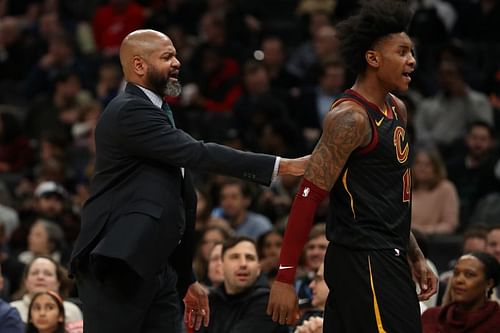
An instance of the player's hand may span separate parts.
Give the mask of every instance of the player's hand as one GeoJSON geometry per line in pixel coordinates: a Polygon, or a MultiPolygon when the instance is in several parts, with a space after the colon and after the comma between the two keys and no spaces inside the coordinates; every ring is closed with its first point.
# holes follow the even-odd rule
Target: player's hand
{"type": "Polygon", "coordinates": [[[311,155],[307,155],[296,159],[291,159],[281,158],[278,170],[278,175],[283,175],[285,174],[295,176],[301,176],[304,174],[306,166],[310,159],[311,155]]]}
{"type": "Polygon", "coordinates": [[[438,278],[433,272],[428,265],[424,257],[420,257],[420,258],[414,261],[410,261],[411,266],[414,279],[418,284],[420,288],[420,293],[418,294],[418,298],[421,302],[427,300],[433,295],[437,292],[438,278]]]}
{"type": "Polygon", "coordinates": [[[191,328],[197,330],[201,329],[200,328],[203,321],[204,326],[208,328],[210,313],[208,298],[208,290],[204,287],[198,282],[194,282],[194,283],[190,285],[186,294],[183,300],[185,305],[184,318],[185,323],[191,328]]]}
{"type": "Polygon", "coordinates": [[[298,299],[294,288],[292,285],[278,281],[274,281],[272,285],[267,310],[267,314],[271,316],[273,321],[278,322],[282,325],[286,324],[289,325],[293,324],[299,317],[298,308],[298,299]]]}

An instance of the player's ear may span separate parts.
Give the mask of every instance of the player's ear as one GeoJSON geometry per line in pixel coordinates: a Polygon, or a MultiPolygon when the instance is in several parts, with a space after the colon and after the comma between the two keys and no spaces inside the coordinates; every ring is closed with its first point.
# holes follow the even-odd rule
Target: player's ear
{"type": "Polygon", "coordinates": [[[365,59],[368,65],[375,68],[378,68],[380,63],[380,59],[379,54],[377,51],[373,50],[367,50],[365,54],[365,59]]]}

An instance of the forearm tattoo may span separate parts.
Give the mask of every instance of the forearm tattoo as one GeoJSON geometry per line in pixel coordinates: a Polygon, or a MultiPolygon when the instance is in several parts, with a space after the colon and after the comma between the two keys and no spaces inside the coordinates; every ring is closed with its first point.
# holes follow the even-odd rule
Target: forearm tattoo
{"type": "Polygon", "coordinates": [[[352,151],[358,147],[364,140],[366,136],[366,120],[361,113],[350,110],[342,110],[338,112],[332,111],[328,113],[324,123],[323,133],[317,145],[314,150],[304,176],[306,178],[321,188],[329,191],[333,186],[352,151]]]}

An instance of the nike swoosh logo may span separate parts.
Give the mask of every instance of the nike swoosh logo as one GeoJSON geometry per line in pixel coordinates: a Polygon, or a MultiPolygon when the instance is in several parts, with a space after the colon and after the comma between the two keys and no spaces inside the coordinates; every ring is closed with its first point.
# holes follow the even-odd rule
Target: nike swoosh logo
{"type": "Polygon", "coordinates": [[[381,120],[375,121],[375,122],[378,128],[380,125],[381,125],[384,119],[384,118],[379,119],[381,120]]]}
{"type": "Polygon", "coordinates": [[[292,266],[284,266],[280,265],[279,268],[279,270],[290,269],[294,267],[292,266]]]}

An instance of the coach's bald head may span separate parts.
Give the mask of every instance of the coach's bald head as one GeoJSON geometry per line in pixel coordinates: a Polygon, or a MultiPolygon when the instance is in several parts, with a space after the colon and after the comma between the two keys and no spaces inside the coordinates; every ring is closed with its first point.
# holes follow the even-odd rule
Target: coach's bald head
{"type": "Polygon", "coordinates": [[[153,30],[136,30],[127,35],[122,42],[120,49],[120,60],[126,81],[139,85],[152,90],[162,96],[167,94],[167,85],[171,84],[178,85],[177,78],[180,64],[176,57],[176,51],[170,38],[163,33],[153,30]]]}

